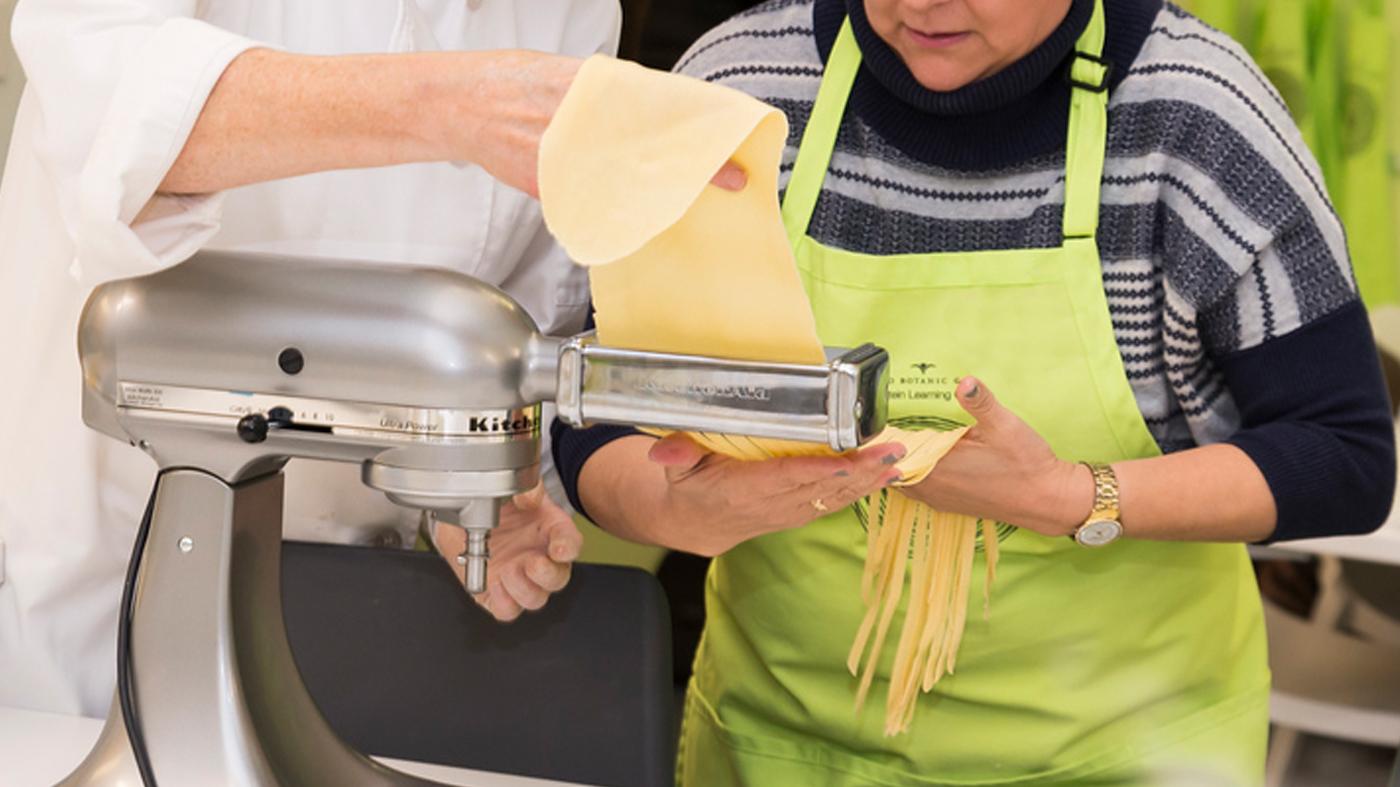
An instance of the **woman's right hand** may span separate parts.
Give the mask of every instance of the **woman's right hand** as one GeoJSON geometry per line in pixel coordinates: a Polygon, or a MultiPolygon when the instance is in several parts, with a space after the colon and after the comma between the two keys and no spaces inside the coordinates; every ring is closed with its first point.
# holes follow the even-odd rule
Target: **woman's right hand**
{"type": "Polygon", "coordinates": [[[455,120],[441,130],[452,138],[447,145],[456,152],[451,157],[477,163],[505,184],[538,198],[537,165],[540,139],[551,121],[584,61],[579,58],[526,50],[496,50],[464,53],[469,65],[462,73],[465,81],[456,101],[455,120]]]}
{"type": "MultiPolygon", "coordinates": [[[[502,50],[470,53],[472,60],[471,77],[458,107],[459,122],[449,123],[448,132],[455,138],[451,146],[460,151],[453,157],[476,162],[503,183],[538,198],[537,170],[540,139],[557,111],[584,61],[578,58],[525,50],[502,50]]],[[[711,183],[732,192],[742,190],[747,182],[745,171],[730,161],[723,166],[711,183]]]]}
{"type": "Polygon", "coordinates": [[[656,442],[649,451],[649,459],[665,469],[666,486],[661,498],[661,516],[666,519],[671,547],[708,556],[718,555],[749,539],[772,532],[795,528],[844,508],[900,478],[894,464],[905,455],[905,448],[898,444],[885,444],[842,456],[798,456],[759,461],[742,461],[707,452],[686,435],[677,432],[656,442]]]}

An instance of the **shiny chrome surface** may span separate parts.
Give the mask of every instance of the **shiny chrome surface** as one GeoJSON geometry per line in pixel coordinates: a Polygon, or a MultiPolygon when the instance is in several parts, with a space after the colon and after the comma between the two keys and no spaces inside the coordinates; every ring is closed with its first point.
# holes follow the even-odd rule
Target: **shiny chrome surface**
{"type": "MultiPolygon", "coordinates": [[[[237,785],[424,787],[433,783],[389,769],[354,750],[333,732],[301,683],[287,639],[282,613],[280,578],[283,477],[279,472],[233,486],[198,470],[172,470],[158,480],[150,532],[141,562],[131,633],[135,693],[151,765],[161,785],[237,785]],[[187,537],[195,546],[185,551],[178,545],[187,537]]],[[[115,700],[101,737],[91,753],[60,787],[138,787],[141,783],[119,708],[115,700]]]]}
{"type": "Polygon", "coordinates": [[[521,394],[535,360],[553,350],[554,343],[542,339],[529,315],[502,291],[462,274],[448,270],[274,255],[204,251],[181,265],[147,276],[108,283],[93,291],[80,321],[79,344],[87,386],[115,403],[120,380],[218,390],[258,392],[345,402],[388,403],[426,408],[463,409],[514,408],[540,400],[521,394]],[[303,360],[296,374],[282,370],[278,358],[287,349],[296,349],[303,360]]]}
{"type": "Polygon", "coordinates": [[[153,383],[121,381],[116,405],[128,411],[162,412],[177,420],[186,416],[190,424],[206,424],[209,418],[221,419],[232,428],[241,417],[252,414],[267,415],[276,408],[285,408],[291,412],[291,423],[284,427],[306,431],[320,431],[349,436],[375,436],[391,439],[429,441],[435,438],[471,438],[475,442],[502,442],[537,437],[541,430],[541,409],[539,405],[485,410],[451,409],[340,401],[244,391],[215,390],[153,383]]]}
{"type": "Polygon", "coordinates": [[[868,343],[847,352],[836,351],[828,364],[831,371],[828,387],[828,429],[842,443],[828,442],[838,451],[857,447],[884,430],[888,417],[887,398],[889,360],[887,351],[868,343]]]}
{"type": "Polygon", "coordinates": [[[857,448],[885,426],[884,394],[887,380],[888,354],[870,344],[851,350],[834,350],[827,365],[774,364],[624,350],[600,346],[591,334],[573,338],[561,347],[557,401],[560,417],[574,426],[608,421],[661,428],[725,433],[823,443],[838,451],[857,448]]]}
{"type": "Polygon", "coordinates": [[[145,449],[161,467],[201,467],[232,483],[271,471],[293,456],[431,470],[528,472],[538,461],[542,379],[553,380],[559,341],[540,336],[528,315],[503,292],[459,273],[435,269],[240,253],[202,252],[183,264],[152,275],[108,283],[92,293],[79,322],[79,347],[84,377],[83,415],[89,426],[145,449]],[[267,417],[278,407],[288,409],[291,418],[271,425],[264,440],[241,439],[237,419],[254,413],[267,417]]]}
{"type": "MultiPolygon", "coordinates": [[[[601,421],[813,441],[846,451],[883,429],[886,354],[873,346],[832,353],[826,365],[763,364],[609,349],[584,336],[564,341],[541,336],[527,314],[503,293],[464,275],[442,270],[204,251],[182,265],[145,277],[108,283],[94,290],[79,322],[84,421],[93,428],[142,448],[163,468],[132,628],[138,695],[156,774],[163,784],[398,785],[428,784],[374,764],[335,737],[307,697],[286,644],[280,607],[281,467],[292,456],[360,463],[365,484],[468,531],[461,560],[469,590],[485,588],[490,532],[506,499],[539,483],[540,402],[557,397],[563,419],[575,425],[601,421]]],[[[94,750],[66,785],[138,784],[119,708],[94,750]]]]}
{"type": "Polygon", "coordinates": [[[435,512],[433,518],[436,522],[450,524],[466,529],[466,539],[463,550],[456,558],[456,562],[464,567],[464,586],[469,593],[483,593],[486,589],[487,567],[490,553],[488,537],[490,530],[498,523],[502,498],[483,498],[473,501],[470,505],[455,509],[435,512]]]}
{"type": "Polygon", "coordinates": [[[507,498],[529,490],[539,483],[540,476],[538,464],[518,468],[491,470],[445,470],[402,467],[372,461],[363,464],[362,479],[366,485],[384,492],[395,502],[406,507],[428,510],[445,511],[467,509],[477,500],[483,498],[507,498]]]}

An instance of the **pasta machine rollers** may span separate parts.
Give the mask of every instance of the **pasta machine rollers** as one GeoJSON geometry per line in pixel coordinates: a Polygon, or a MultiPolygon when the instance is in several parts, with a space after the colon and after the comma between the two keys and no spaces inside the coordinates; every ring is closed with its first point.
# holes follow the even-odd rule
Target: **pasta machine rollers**
{"type": "Polygon", "coordinates": [[[830,351],[825,365],[771,364],[601,347],[590,333],[560,340],[541,335],[527,313],[503,292],[463,274],[439,269],[204,251],[185,263],[152,275],[107,283],[90,295],[79,324],[84,420],[90,427],[140,448],[155,460],[160,470],[132,558],[121,627],[118,695],[97,745],[63,785],[216,785],[425,785],[431,783],[388,768],[354,751],[329,728],[305,690],[289,650],[281,610],[280,569],[284,464],[296,457],[359,463],[363,482],[403,506],[424,510],[466,529],[465,574],[471,590],[485,587],[489,536],[504,501],[539,481],[541,402],[554,401],[563,420],[576,426],[602,422],[808,441],[853,450],[884,427],[888,355],[873,345],[830,351]]]}

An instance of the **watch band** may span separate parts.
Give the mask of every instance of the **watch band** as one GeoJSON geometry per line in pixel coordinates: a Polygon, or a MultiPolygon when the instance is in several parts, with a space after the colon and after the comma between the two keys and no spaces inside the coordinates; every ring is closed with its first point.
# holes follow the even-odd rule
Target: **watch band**
{"type": "Polygon", "coordinates": [[[1095,496],[1092,508],[1085,522],[1104,519],[1120,521],[1120,500],[1118,480],[1111,466],[1107,464],[1085,462],[1081,464],[1090,469],[1095,485],[1095,496]]]}
{"type": "Polygon", "coordinates": [[[1073,539],[1082,546],[1092,548],[1103,547],[1115,541],[1123,535],[1123,528],[1119,518],[1119,490],[1116,475],[1108,464],[1082,463],[1089,468],[1095,483],[1095,497],[1091,511],[1084,521],[1073,533],[1073,539]]]}

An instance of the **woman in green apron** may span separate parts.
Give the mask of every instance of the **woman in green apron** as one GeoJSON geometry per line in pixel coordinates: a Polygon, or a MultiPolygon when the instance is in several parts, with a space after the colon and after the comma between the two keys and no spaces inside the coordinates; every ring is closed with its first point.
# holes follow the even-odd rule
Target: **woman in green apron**
{"type": "Polygon", "coordinates": [[[892,353],[891,421],[908,427],[974,422],[977,426],[910,495],[937,508],[1004,522],[990,618],[970,616],[954,673],[920,698],[909,734],[885,738],[878,702],[856,715],[845,658],[863,611],[858,589],[867,545],[856,500],[892,480],[887,448],[848,458],[744,463],[706,455],[680,435],[659,441],[620,429],[556,430],[556,460],[575,505],[614,534],[716,557],[707,584],[707,622],[686,704],[678,771],[683,785],[1250,785],[1262,782],[1269,681],[1259,597],[1243,542],[1371,530],[1385,517],[1394,487],[1395,460],[1388,405],[1338,226],[1309,155],[1277,96],[1234,43],[1177,10],[1144,0],[945,0],[779,0],[733,20],[697,43],[679,70],[740,88],[785,109],[794,123],[782,213],[824,342],[837,347],[873,340],[892,353]]]}

